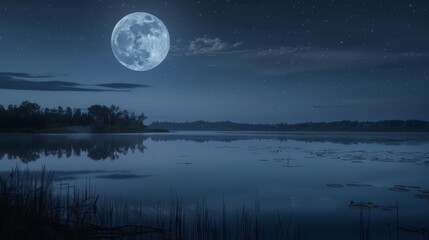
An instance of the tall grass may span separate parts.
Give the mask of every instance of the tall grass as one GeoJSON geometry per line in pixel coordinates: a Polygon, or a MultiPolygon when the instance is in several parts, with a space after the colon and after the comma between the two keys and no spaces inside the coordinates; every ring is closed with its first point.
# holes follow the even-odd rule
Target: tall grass
{"type": "Polygon", "coordinates": [[[0,177],[0,239],[22,239],[31,236],[35,238],[43,237],[44,233],[47,232],[47,227],[50,216],[55,218],[58,216],[51,216],[51,208],[53,199],[52,192],[52,173],[47,173],[44,168],[42,172],[37,178],[28,171],[22,172],[18,169],[11,171],[8,177],[0,177]]]}
{"type": "MultiPolygon", "coordinates": [[[[172,193],[172,203],[166,207],[159,203],[155,208],[148,211],[144,204],[136,200],[132,202],[123,199],[97,195],[89,182],[81,189],[65,184],[53,185],[54,172],[49,172],[44,168],[38,173],[22,170],[15,168],[6,175],[0,177],[0,240],[41,239],[45,240],[54,239],[128,239],[157,240],[296,240],[303,239],[301,227],[292,214],[285,219],[278,213],[277,221],[264,225],[260,213],[260,204],[258,196],[252,211],[248,210],[246,206],[231,212],[228,211],[224,199],[222,203],[222,208],[219,212],[210,210],[204,198],[198,202],[191,213],[185,208],[177,194],[172,193]]],[[[359,215],[359,225],[360,239],[368,240],[372,239],[371,228],[371,209],[365,209],[361,203],[359,215]],[[364,209],[368,210],[364,217],[364,209]]],[[[399,239],[399,206],[397,202],[396,209],[396,239],[399,239]]],[[[422,230],[422,236],[426,237],[426,232],[422,230]]],[[[389,239],[392,238],[389,225],[389,239]]]]}
{"type": "Polygon", "coordinates": [[[124,202],[116,202],[106,198],[101,199],[91,191],[89,186],[81,191],[75,188],[65,187],[53,188],[53,173],[43,168],[40,173],[33,173],[15,168],[6,176],[0,176],[0,239],[100,239],[107,239],[128,238],[153,233],[161,234],[164,230],[153,227],[148,227],[133,223],[133,218],[128,215],[128,205],[124,202]]]}
{"type": "MultiPolygon", "coordinates": [[[[222,206],[222,215],[218,218],[214,211],[210,211],[205,200],[199,201],[193,214],[189,215],[185,210],[181,200],[177,194],[173,194],[171,206],[167,207],[158,204],[157,208],[150,214],[141,202],[135,201],[131,204],[121,198],[114,199],[107,196],[100,196],[95,193],[89,181],[82,190],[66,184],[53,185],[54,173],[48,171],[44,168],[39,173],[22,170],[17,167],[13,169],[5,176],[0,176],[0,239],[105,239],[179,240],[260,240],[267,239],[265,229],[260,219],[260,202],[256,199],[253,214],[244,207],[236,210],[235,221],[228,212],[224,200],[222,206]]],[[[275,240],[300,240],[299,228],[298,226],[290,237],[289,231],[292,221],[292,216],[285,229],[279,216],[279,224],[275,227],[276,235],[275,240]]]]}

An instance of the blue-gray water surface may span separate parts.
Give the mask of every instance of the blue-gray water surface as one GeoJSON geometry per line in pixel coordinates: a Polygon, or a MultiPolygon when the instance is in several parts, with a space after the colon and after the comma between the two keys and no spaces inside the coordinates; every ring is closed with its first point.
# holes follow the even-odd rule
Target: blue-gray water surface
{"type": "Polygon", "coordinates": [[[33,171],[40,171],[42,166],[55,171],[55,180],[58,184],[66,182],[83,186],[89,182],[95,187],[97,193],[141,201],[149,211],[160,203],[171,203],[172,192],[180,197],[185,210],[192,213],[198,201],[204,199],[211,210],[218,211],[224,201],[228,210],[233,213],[244,206],[252,211],[257,200],[260,204],[260,216],[268,225],[276,221],[279,215],[287,220],[293,215],[293,222],[299,224],[303,236],[309,239],[359,239],[359,210],[350,207],[360,202],[371,202],[370,224],[373,239],[388,239],[397,220],[396,204],[398,203],[402,239],[423,239],[429,228],[429,136],[425,133],[280,133],[258,132],[175,132],[155,134],[43,134],[37,135],[15,134],[0,134],[0,170],[3,174],[16,166],[33,171]]]}

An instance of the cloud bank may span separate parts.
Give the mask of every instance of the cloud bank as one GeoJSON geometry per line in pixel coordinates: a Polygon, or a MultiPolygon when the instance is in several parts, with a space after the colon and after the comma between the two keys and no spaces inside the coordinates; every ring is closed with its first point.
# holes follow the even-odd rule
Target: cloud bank
{"type": "Polygon", "coordinates": [[[51,78],[55,76],[47,75],[40,75],[27,73],[9,72],[0,72],[0,89],[17,90],[47,91],[65,91],[88,92],[105,92],[126,91],[130,91],[134,89],[148,87],[147,85],[134,84],[126,83],[110,83],[104,84],[86,85],[78,83],[73,82],[61,81],[38,81],[34,79],[51,78]]]}

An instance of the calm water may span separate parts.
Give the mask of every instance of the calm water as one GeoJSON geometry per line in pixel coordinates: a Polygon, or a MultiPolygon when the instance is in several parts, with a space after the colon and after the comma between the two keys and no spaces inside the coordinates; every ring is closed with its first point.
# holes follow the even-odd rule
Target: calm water
{"type": "MultiPolygon", "coordinates": [[[[396,209],[391,208],[399,201],[400,227],[429,228],[429,198],[423,192],[429,189],[429,134],[383,133],[288,133],[178,132],[161,134],[93,135],[26,135],[14,134],[0,135],[0,172],[5,172],[16,166],[38,172],[44,166],[56,172],[56,182],[84,185],[89,179],[98,192],[117,197],[142,200],[149,213],[160,202],[166,204],[171,202],[173,191],[181,198],[186,211],[190,213],[195,210],[196,203],[204,198],[210,208],[215,212],[221,209],[223,198],[229,212],[234,213],[244,205],[252,212],[257,199],[260,203],[262,220],[268,225],[277,220],[278,214],[287,220],[293,214],[293,222],[300,225],[302,235],[310,239],[359,239],[359,210],[350,208],[348,203],[362,201],[371,202],[379,207],[371,209],[370,224],[374,239],[389,239],[389,224],[395,225],[396,219],[396,209]]],[[[401,231],[402,239],[424,239],[421,234],[401,231]]]]}

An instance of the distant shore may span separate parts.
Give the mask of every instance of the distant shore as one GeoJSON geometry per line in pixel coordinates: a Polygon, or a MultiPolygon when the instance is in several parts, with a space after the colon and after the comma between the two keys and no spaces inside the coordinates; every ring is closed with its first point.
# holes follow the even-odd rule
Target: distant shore
{"type": "Polygon", "coordinates": [[[357,121],[343,120],[345,121],[323,122],[311,122],[288,124],[289,123],[266,124],[237,123],[228,121],[214,122],[203,121],[185,122],[180,123],[176,122],[154,122],[147,126],[151,128],[164,129],[172,131],[254,131],[285,132],[429,132],[429,122],[420,120],[394,120],[372,121],[357,121]]]}

